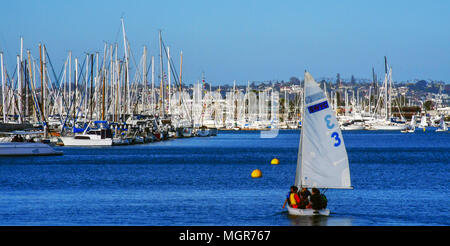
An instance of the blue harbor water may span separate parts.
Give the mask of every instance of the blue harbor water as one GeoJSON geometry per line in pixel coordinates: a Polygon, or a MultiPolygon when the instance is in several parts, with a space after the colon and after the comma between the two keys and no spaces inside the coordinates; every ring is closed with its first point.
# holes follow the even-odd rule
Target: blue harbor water
{"type": "Polygon", "coordinates": [[[326,191],[332,213],[329,217],[290,217],[282,206],[287,193],[294,180],[300,131],[284,130],[275,138],[260,138],[259,131],[221,131],[217,137],[177,139],[150,144],[101,148],[84,148],[54,147],[65,152],[63,156],[45,157],[0,158],[0,225],[146,225],[181,226],[186,225],[215,226],[341,225],[358,226],[418,226],[450,225],[450,134],[431,131],[417,131],[413,134],[383,131],[348,131],[343,133],[349,157],[353,190],[330,190],[326,191]],[[263,178],[253,179],[249,176],[254,169],[261,169],[263,178]],[[280,159],[280,165],[269,165],[272,158],[280,159]]]}

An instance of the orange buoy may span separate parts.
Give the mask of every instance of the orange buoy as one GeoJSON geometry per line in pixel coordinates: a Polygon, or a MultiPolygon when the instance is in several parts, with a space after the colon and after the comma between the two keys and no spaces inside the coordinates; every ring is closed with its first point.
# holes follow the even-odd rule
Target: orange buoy
{"type": "Polygon", "coordinates": [[[271,160],[271,165],[278,165],[279,164],[279,160],[276,158],[275,158],[271,160]]]}
{"type": "Polygon", "coordinates": [[[251,177],[254,178],[261,178],[262,176],[262,172],[258,169],[256,169],[251,173],[251,177]]]}

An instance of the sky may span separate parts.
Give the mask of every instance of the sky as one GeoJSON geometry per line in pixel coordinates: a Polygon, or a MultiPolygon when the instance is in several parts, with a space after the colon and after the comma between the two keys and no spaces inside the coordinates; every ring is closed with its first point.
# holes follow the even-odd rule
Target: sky
{"type": "Polygon", "coordinates": [[[414,0],[378,1],[338,0],[331,1],[293,0],[276,1],[260,0],[230,0],[224,1],[202,0],[133,1],[110,0],[67,0],[63,1],[47,0],[15,0],[2,3],[0,27],[0,50],[4,53],[6,65],[12,70],[16,62],[16,56],[20,51],[20,37],[24,37],[24,50],[29,49],[34,57],[39,57],[38,43],[45,44],[53,64],[59,72],[70,51],[82,61],[86,53],[98,52],[103,53],[104,44],[118,43],[121,50],[123,46],[120,18],[124,19],[127,37],[136,61],[140,59],[144,45],[148,47],[148,53],[158,61],[159,50],[158,31],[161,30],[165,44],[170,47],[172,57],[179,71],[179,53],[183,51],[183,83],[195,83],[205,72],[206,80],[214,85],[235,83],[245,84],[249,81],[288,80],[293,76],[302,78],[306,69],[316,78],[335,78],[338,72],[346,80],[353,75],[357,78],[372,78],[372,66],[379,78],[384,77],[384,55],[392,68],[394,81],[404,81],[418,79],[440,80],[450,83],[450,14],[450,0],[418,1],[414,0]]]}

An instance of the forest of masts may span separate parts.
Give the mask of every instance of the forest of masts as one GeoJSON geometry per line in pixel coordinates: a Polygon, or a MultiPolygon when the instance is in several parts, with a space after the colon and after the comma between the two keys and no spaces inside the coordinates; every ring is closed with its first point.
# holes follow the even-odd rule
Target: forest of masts
{"type": "MultiPolygon", "coordinates": [[[[179,69],[177,69],[171,57],[170,50],[163,41],[161,31],[159,31],[159,71],[155,71],[155,56],[150,57],[146,46],[144,46],[140,62],[136,63],[127,38],[123,21],[122,26],[124,54],[119,58],[118,44],[105,44],[103,53],[87,54],[81,59],[72,56],[70,51],[58,76],[56,73],[45,45],[40,43],[38,57],[33,56],[29,50],[24,52],[23,45],[24,39],[20,38],[20,53],[17,57],[15,69],[8,72],[2,52],[0,56],[2,106],[1,110],[3,123],[28,123],[52,126],[62,133],[67,129],[93,121],[128,122],[139,115],[169,119],[174,127],[199,127],[203,126],[221,128],[263,128],[281,122],[289,127],[297,128],[301,113],[301,87],[296,90],[284,91],[284,98],[280,98],[281,93],[270,87],[258,92],[250,89],[239,90],[234,86],[223,98],[220,89],[214,91],[206,90],[204,76],[191,88],[186,88],[182,82],[183,55],[180,51],[179,69]],[[132,80],[129,72],[134,70],[134,75],[132,80]]],[[[361,99],[357,90],[353,95],[353,100],[349,99],[345,90],[345,113],[359,109],[373,115],[378,103],[361,99]]],[[[341,104],[336,91],[330,91],[330,99],[335,110],[341,104]]],[[[369,89],[369,94],[364,97],[373,99],[369,89]]],[[[386,93],[381,100],[388,100],[386,93]]]]}

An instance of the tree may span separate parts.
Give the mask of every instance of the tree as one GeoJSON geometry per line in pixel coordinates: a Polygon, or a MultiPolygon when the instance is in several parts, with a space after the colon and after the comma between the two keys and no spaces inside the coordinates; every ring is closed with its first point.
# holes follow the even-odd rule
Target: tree
{"type": "Polygon", "coordinates": [[[296,77],[291,77],[289,81],[290,81],[290,83],[298,85],[300,85],[301,81],[296,77]]]}
{"type": "Polygon", "coordinates": [[[430,111],[432,108],[433,102],[429,100],[427,101],[425,101],[423,105],[423,107],[424,107],[426,111],[430,111]]]}
{"type": "Polygon", "coordinates": [[[343,106],[344,105],[341,101],[341,96],[339,91],[336,91],[336,98],[337,104],[336,102],[337,106],[343,106]]]}

